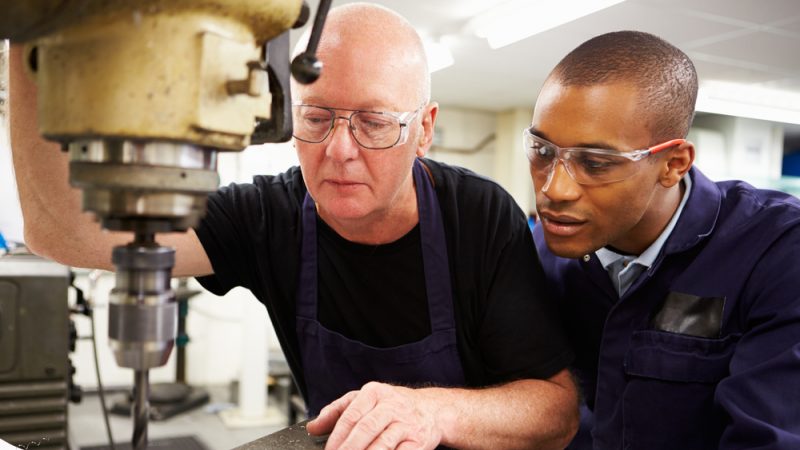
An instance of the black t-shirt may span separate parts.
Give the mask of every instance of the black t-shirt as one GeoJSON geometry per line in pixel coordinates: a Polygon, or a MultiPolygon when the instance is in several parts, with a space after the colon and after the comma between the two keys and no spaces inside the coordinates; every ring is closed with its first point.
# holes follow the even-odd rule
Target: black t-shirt
{"type": "MultiPolygon", "coordinates": [[[[444,222],[453,291],[459,353],[468,386],[486,386],[523,378],[548,378],[567,366],[574,356],[566,343],[552,300],[546,292],[542,270],[525,217],[510,195],[493,182],[470,171],[425,159],[424,163],[431,171],[444,222]]],[[[289,364],[301,390],[305,390],[295,327],[295,300],[298,280],[301,233],[301,209],[306,190],[299,167],[275,176],[256,176],[251,184],[230,184],[209,197],[207,215],[195,230],[214,268],[214,275],[198,278],[203,286],[220,296],[237,285],[248,288],[267,308],[289,364]]],[[[386,347],[418,340],[430,333],[418,226],[395,242],[375,247],[349,242],[318,220],[319,271],[319,320],[327,328],[371,345],[386,347]]]]}
{"type": "Polygon", "coordinates": [[[394,242],[382,245],[365,245],[348,241],[340,236],[322,220],[318,218],[318,320],[327,328],[374,347],[392,347],[419,341],[431,334],[431,327],[422,261],[421,240],[418,224],[413,230],[394,242]]]}

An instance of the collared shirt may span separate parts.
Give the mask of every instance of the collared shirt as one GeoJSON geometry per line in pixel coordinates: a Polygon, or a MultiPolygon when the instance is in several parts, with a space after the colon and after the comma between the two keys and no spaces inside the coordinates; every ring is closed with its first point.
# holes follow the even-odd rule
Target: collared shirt
{"type": "Polygon", "coordinates": [[[595,253],[603,267],[607,271],[618,294],[621,298],[637,277],[653,264],[667,239],[672,232],[688,200],[692,184],[691,177],[686,176],[682,179],[685,184],[685,191],[678,207],[667,226],[655,241],[639,256],[620,254],[604,247],[596,251],[595,253]]]}

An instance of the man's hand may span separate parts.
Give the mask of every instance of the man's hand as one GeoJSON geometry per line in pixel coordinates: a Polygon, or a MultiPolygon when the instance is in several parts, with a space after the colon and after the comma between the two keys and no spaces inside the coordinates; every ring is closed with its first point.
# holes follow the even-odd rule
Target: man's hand
{"type": "Polygon", "coordinates": [[[385,449],[413,450],[434,449],[442,440],[442,431],[437,421],[437,412],[418,390],[374,382],[364,385],[360,391],[351,391],[322,409],[318,417],[307,424],[307,429],[311,434],[320,435],[330,432],[325,449],[372,450],[385,449]]]}

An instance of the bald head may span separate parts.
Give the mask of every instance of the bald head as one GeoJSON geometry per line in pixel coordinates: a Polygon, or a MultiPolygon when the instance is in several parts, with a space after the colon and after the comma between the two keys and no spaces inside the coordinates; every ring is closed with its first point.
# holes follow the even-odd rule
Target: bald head
{"type": "MultiPolygon", "coordinates": [[[[417,106],[430,101],[430,79],[424,47],[420,38],[416,31],[406,19],[393,11],[377,5],[366,3],[351,3],[331,9],[327,18],[318,49],[318,57],[324,63],[321,77],[330,76],[345,76],[345,71],[352,77],[359,77],[366,72],[393,72],[397,74],[396,79],[407,86],[413,86],[416,93],[413,103],[417,106]],[[382,66],[375,71],[377,65],[382,66]]],[[[377,81],[386,83],[385,89],[395,89],[393,81],[384,76],[377,81]]],[[[296,52],[304,50],[308,37],[308,30],[296,48],[296,52]]]]}
{"type": "Polygon", "coordinates": [[[667,42],[651,34],[634,31],[620,31],[601,35],[584,42],[561,60],[549,76],[547,83],[558,83],[568,86],[587,86],[616,83],[628,83],[638,88],[641,106],[654,142],[685,137],[693,119],[698,87],[697,74],[691,61],[685,53],[667,42]]]}

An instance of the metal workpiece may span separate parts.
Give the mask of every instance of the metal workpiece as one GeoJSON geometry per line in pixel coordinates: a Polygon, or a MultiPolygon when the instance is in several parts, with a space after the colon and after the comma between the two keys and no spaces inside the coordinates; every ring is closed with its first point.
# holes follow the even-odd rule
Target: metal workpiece
{"type": "Polygon", "coordinates": [[[232,450],[311,450],[324,448],[328,436],[320,437],[311,436],[306,430],[305,424],[309,421],[303,421],[279,431],[256,440],[235,448],[232,450]]]}

